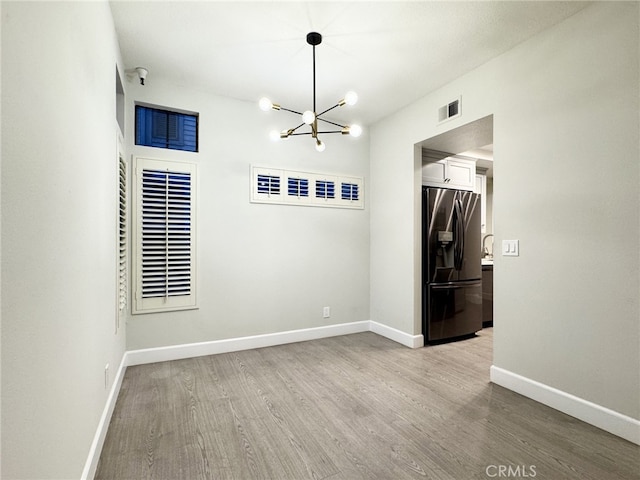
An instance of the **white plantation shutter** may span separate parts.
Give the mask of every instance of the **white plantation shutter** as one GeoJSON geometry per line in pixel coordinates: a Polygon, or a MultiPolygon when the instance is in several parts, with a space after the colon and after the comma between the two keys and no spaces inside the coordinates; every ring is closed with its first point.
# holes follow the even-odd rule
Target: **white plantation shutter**
{"type": "Polygon", "coordinates": [[[260,202],[270,202],[282,197],[285,192],[282,188],[284,186],[283,171],[276,169],[267,169],[258,168],[252,169],[252,173],[251,177],[252,185],[251,201],[260,202]]]}
{"type": "Polygon", "coordinates": [[[142,271],[141,294],[143,298],[189,295],[191,290],[191,177],[189,173],[143,169],[142,174],[142,271]]]}
{"type": "Polygon", "coordinates": [[[257,191],[259,194],[272,195],[280,195],[281,183],[281,177],[273,175],[259,174],[257,177],[257,191]]]}
{"type": "Polygon", "coordinates": [[[284,203],[298,205],[308,205],[313,201],[312,186],[312,181],[309,175],[303,172],[288,171],[284,171],[283,175],[286,180],[286,195],[284,203]]]}
{"type": "Polygon", "coordinates": [[[316,198],[329,199],[335,199],[335,181],[328,180],[324,179],[316,180],[316,198]]]}
{"type": "Polygon", "coordinates": [[[300,198],[305,197],[309,197],[309,178],[304,178],[288,176],[287,179],[287,195],[300,198]]]}
{"type": "Polygon", "coordinates": [[[359,187],[357,183],[341,182],[341,199],[344,200],[357,201],[359,198],[359,187]]]}
{"type": "Polygon", "coordinates": [[[127,167],[125,159],[119,154],[119,201],[118,224],[118,315],[122,315],[126,309],[127,303],[127,167]]]}
{"type": "Polygon", "coordinates": [[[137,158],[136,163],[136,249],[134,262],[136,267],[136,288],[134,313],[196,308],[195,271],[195,218],[196,165],[192,164],[137,158]]]}

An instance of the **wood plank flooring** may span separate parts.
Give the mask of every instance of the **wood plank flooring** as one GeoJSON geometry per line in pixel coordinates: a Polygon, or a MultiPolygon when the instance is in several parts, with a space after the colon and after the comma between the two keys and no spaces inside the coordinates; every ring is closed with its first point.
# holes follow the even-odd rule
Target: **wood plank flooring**
{"type": "Polygon", "coordinates": [[[287,345],[127,368],[95,479],[125,480],[142,479],[295,479],[456,479],[519,478],[601,480],[640,480],[640,447],[488,382],[492,353],[492,329],[484,329],[474,339],[411,350],[371,332],[287,345]]]}

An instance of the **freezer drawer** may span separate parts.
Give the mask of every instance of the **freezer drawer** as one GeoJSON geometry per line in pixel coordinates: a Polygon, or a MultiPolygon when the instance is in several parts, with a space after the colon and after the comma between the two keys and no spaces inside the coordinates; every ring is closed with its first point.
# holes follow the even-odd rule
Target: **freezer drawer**
{"type": "Polygon", "coordinates": [[[470,334],[474,333],[482,329],[482,281],[461,284],[439,285],[428,285],[428,313],[425,322],[427,341],[432,342],[470,334]]]}

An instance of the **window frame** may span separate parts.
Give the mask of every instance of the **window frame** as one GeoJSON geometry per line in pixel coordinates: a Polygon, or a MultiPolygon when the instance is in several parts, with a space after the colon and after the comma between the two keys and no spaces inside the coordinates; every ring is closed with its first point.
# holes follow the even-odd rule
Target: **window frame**
{"type": "Polygon", "coordinates": [[[257,166],[253,165],[251,169],[251,203],[259,203],[339,208],[358,209],[364,209],[365,205],[364,198],[364,178],[354,176],[305,172],[257,166]],[[270,181],[278,185],[277,191],[265,187],[265,178],[273,179],[278,178],[277,182],[270,181]],[[343,185],[350,185],[352,194],[348,198],[344,198],[342,191],[343,185]],[[297,182],[297,188],[291,188],[291,180],[297,182]]]}

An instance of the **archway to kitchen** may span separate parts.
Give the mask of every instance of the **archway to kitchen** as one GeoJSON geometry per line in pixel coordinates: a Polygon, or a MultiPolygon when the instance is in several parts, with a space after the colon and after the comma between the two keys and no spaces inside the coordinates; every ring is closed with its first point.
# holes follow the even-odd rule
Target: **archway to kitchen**
{"type": "MultiPolygon", "coordinates": [[[[493,328],[493,238],[494,227],[493,216],[494,152],[493,143],[493,114],[419,142],[416,146],[416,165],[420,165],[421,179],[418,198],[422,198],[422,186],[426,186],[476,192],[480,194],[480,207],[474,221],[480,231],[466,237],[465,252],[470,252],[470,248],[475,249],[468,256],[481,263],[470,276],[469,283],[480,275],[483,284],[458,292],[466,291],[464,298],[469,303],[468,314],[461,313],[453,323],[464,323],[470,321],[468,317],[473,317],[474,326],[480,324],[485,328],[493,328]],[[482,299],[482,308],[477,304],[480,295],[482,299]]],[[[438,309],[435,291],[428,285],[429,279],[423,279],[420,284],[421,312],[425,346],[430,339],[429,329],[433,338],[438,338],[437,329],[441,329],[447,322],[426,323],[424,310],[430,310],[432,317],[436,316],[433,312],[438,309]]],[[[420,251],[418,268],[422,277],[423,265],[427,265],[420,246],[415,250],[420,251]]],[[[443,248],[441,244],[434,241],[426,250],[433,248],[443,248]]],[[[422,233],[422,207],[419,213],[420,218],[417,228],[422,233]]],[[[449,331],[442,336],[456,336],[456,331],[449,331]]],[[[416,235],[417,241],[422,242],[422,235],[416,235]]],[[[466,332],[470,328],[468,323],[462,330],[466,332]]],[[[458,307],[460,299],[454,301],[458,307]]],[[[424,244],[430,245],[427,239],[424,244]]],[[[454,295],[462,296],[459,292],[454,295]]]]}

